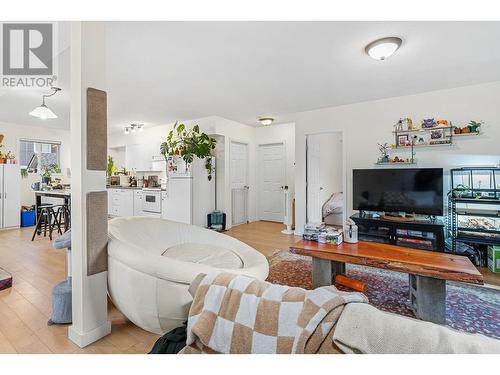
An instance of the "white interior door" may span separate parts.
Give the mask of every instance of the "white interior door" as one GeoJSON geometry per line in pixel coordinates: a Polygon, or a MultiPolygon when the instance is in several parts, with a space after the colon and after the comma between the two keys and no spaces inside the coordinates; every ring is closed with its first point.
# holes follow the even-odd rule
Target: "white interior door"
{"type": "Polygon", "coordinates": [[[320,142],[318,136],[309,136],[307,139],[307,222],[321,222],[322,220],[321,208],[322,204],[321,199],[321,192],[322,190],[320,174],[320,142]]]}
{"type": "Polygon", "coordinates": [[[271,144],[259,145],[259,185],[258,198],[259,220],[266,220],[270,221],[283,222],[284,218],[284,193],[283,189],[286,183],[286,172],[285,148],[283,143],[271,144]]]}
{"type": "Polygon", "coordinates": [[[247,209],[248,201],[248,144],[231,141],[230,150],[230,164],[231,186],[232,208],[232,224],[235,225],[245,223],[248,221],[247,209]]]}

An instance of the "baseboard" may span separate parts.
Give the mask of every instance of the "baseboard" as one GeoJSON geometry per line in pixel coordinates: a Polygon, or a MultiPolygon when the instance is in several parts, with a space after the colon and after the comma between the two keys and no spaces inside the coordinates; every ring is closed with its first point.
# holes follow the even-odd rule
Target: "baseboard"
{"type": "Polygon", "coordinates": [[[73,327],[73,325],[69,327],[68,332],[68,338],[81,348],[85,347],[95,342],[105,336],[111,333],[111,322],[107,320],[104,324],[98,327],[91,331],[82,334],[76,331],[73,327]]]}

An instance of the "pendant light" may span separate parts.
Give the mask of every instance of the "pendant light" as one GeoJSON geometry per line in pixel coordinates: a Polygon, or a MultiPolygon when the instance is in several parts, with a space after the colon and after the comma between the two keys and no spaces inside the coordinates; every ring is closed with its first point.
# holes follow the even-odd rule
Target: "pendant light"
{"type": "Polygon", "coordinates": [[[50,119],[54,119],[59,117],[50,109],[50,108],[46,106],[45,102],[45,98],[51,97],[61,90],[60,88],[56,87],[51,87],[51,91],[52,89],[54,91],[50,94],[44,95],[42,97],[42,104],[34,109],[30,112],[29,111],[29,115],[39,118],[43,120],[50,119]]]}

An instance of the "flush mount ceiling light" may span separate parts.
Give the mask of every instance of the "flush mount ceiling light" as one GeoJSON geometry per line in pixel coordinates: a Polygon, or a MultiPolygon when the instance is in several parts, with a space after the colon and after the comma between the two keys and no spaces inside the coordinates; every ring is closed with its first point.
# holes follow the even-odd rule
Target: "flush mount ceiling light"
{"type": "Polygon", "coordinates": [[[134,133],[137,131],[142,132],[143,130],[143,125],[141,124],[130,124],[130,126],[125,127],[124,130],[124,134],[129,135],[127,134],[134,133]]]}
{"type": "Polygon", "coordinates": [[[272,123],[274,120],[274,118],[268,117],[260,117],[258,120],[261,124],[266,126],[272,124],[272,123]]]}
{"type": "Polygon", "coordinates": [[[365,47],[365,51],[368,55],[374,59],[379,60],[384,60],[395,53],[400,47],[402,43],[402,39],[398,37],[388,37],[379,39],[372,42],[365,47]]]}
{"type": "Polygon", "coordinates": [[[51,87],[51,91],[52,89],[54,91],[50,94],[44,95],[42,97],[42,104],[38,107],[37,107],[30,112],[29,111],[29,115],[39,118],[43,120],[50,119],[54,119],[58,117],[51,109],[47,107],[45,103],[45,99],[54,95],[58,92],[62,90],[61,89],[57,87],[51,87]]]}

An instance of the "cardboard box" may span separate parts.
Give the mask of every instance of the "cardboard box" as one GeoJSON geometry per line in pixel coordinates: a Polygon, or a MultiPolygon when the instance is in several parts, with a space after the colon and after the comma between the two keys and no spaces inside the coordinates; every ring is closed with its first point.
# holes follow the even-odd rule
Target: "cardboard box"
{"type": "Polygon", "coordinates": [[[500,246],[489,246],[488,249],[487,261],[488,267],[491,271],[496,273],[500,273],[500,246]]]}

